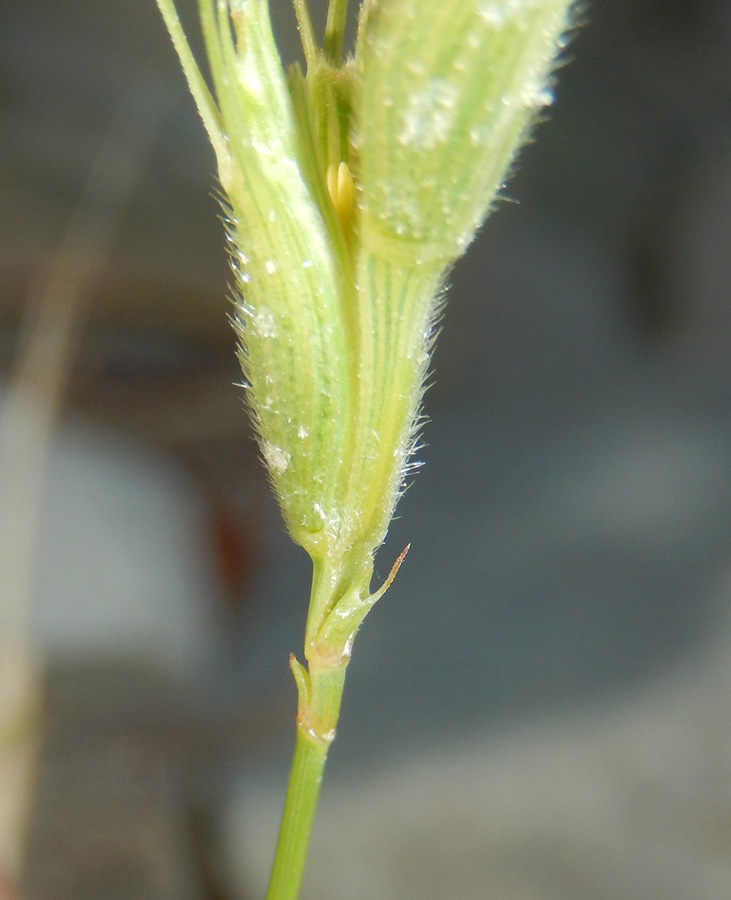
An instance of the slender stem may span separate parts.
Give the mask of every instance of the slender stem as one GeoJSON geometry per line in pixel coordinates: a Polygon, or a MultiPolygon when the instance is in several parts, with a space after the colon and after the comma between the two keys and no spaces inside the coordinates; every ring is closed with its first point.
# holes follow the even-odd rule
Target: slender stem
{"type": "Polygon", "coordinates": [[[303,873],[312,825],[328,748],[320,742],[313,740],[298,729],[295,749],[291,767],[287,793],[269,886],[265,900],[295,900],[298,895],[303,873]]]}
{"type": "Polygon", "coordinates": [[[327,755],[337,722],[344,681],[345,667],[338,669],[318,672],[314,668],[311,674],[308,696],[303,698],[301,690],[296,743],[279,834],[266,900],[296,900],[301,885],[315,811],[327,755]]]}
{"type": "Polygon", "coordinates": [[[214,149],[218,155],[225,152],[223,130],[218,110],[204,79],[196,63],[179,19],[173,0],[156,0],[178,56],[190,90],[214,149]]]}
{"type": "Polygon", "coordinates": [[[308,69],[314,66],[318,55],[318,49],[310,16],[307,0],[293,0],[293,3],[297,21],[298,28],[305,58],[308,69]]]}
{"type": "Polygon", "coordinates": [[[328,8],[323,46],[323,52],[332,66],[341,66],[343,49],[345,28],[347,16],[348,0],[330,0],[328,8]]]}

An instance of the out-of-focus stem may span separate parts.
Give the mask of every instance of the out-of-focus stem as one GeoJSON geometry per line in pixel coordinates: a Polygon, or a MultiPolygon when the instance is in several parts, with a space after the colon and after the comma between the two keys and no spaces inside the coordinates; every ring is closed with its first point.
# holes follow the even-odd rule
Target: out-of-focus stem
{"type": "Polygon", "coordinates": [[[348,0],[330,0],[327,16],[325,32],[323,43],[323,51],[330,64],[338,67],[342,62],[345,28],[348,5],[348,0]]]}
{"type": "Polygon", "coordinates": [[[15,879],[20,872],[38,745],[38,724],[42,699],[42,661],[31,635],[32,586],[37,529],[49,443],[61,403],[86,305],[98,285],[126,205],[169,100],[150,80],[149,70],[136,79],[131,91],[123,98],[93,162],[84,190],[52,261],[38,279],[29,299],[24,332],[4,401],[0,423],[0,870],[5,878],[15,879]]]}

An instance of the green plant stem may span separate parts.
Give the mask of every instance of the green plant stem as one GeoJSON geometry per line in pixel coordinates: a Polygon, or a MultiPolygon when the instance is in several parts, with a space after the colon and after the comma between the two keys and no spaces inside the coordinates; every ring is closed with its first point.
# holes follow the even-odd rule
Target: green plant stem
{"type": "Polygon", "coordinates": [[[323,52],[331,65],[336,67],[341,66],[348,5],[348,0],[330,0],[328,8],[323,46],[323,52]]]}
{"type": "Polygon", "coordinates": [[[344,683],[345,667],[321,670],[311,665],[310,675],[300,669],[301,676],[308,682],[307,698],[300,689],[300,700],[297,722],[297,735],[285,802],[266,900],[296,900],[299,894],[323,772],[330,744],[334,738],[344,683]]]}
{"type": "Polygon", "coordinates": [[[157,0],[158,6],[178,56],[192,95],[215,152],[219,161],[228,156],[220,115],[215,102],[194,58],[179,19],[173,0],[157,0]]]}
{"type": "Polygon", "coordinates": [[[307,0],[293,0],[293,4],[295,11],[297,22],[306,63],[308,68],[314,66],[319,52],[312,25],[307,0]]]}

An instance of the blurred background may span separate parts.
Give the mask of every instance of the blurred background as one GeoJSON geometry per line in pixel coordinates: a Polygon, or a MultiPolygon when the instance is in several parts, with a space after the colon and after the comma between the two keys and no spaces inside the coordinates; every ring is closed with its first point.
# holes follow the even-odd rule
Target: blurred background
{"type": "MultiPolygon", "coordinates": [[[[412,549],[390,593],[365,622],[351,663],[339,734],[331,755],[303,898],[485,898],[489,900],[726,900],[731,894],[731,85],[731,4],[722,0],[598,0],[586,5],[556,81],[554,106],[522,154],[502,201],[454,274],[427,398],[422,470],[403,499],[375,570],[382,579],[407,541],[412,549]]],[[[32,629],[46,668],[44,724],[22,881],[26,898],[245,898],[263,895],[292,744],[295,692],[286,658],[301,648],[309,581],[308,561],[284,534],[247,422],[228,320],[227,269],[209,147],[153,0],[2,0],[0,10],[0,412],[6,415],[30,321],[60,323],[67,354],[44,383],[59,396],[46,459],[22,452],[9,484],[38,479],[42,485],[32,570],[32,629]]],[[[294,19],[286,0],[271,0],[284,58],[297,58],[294,19]]],[[[12,536],[20,514],[6,494],[0,514],[12,536]]],[[[180,4],[191,34],[197,34],[193,3],[180,4]]]]}

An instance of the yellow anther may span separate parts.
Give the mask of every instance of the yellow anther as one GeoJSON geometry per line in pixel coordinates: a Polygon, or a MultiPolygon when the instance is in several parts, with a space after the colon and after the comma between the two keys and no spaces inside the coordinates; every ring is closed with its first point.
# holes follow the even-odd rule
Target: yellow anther
{"type": "Polygon", "coordinates": [[[345,234],[349,235],[355,203],[355,189],[351,173],[347,163],[341,161],[337,169],[332,165],[328,166],[326,173],[326,182],[329,194],[334,208],[345,234]]]}
{"type": "Polygon", "coordinates": [[[348,232],[352,220],[355,201],[355,190],[352,176],[347,163],[341,162],[338,168],[337,175],[337,201],[335,206],[336,211],[346,233],[348,232]]]}

